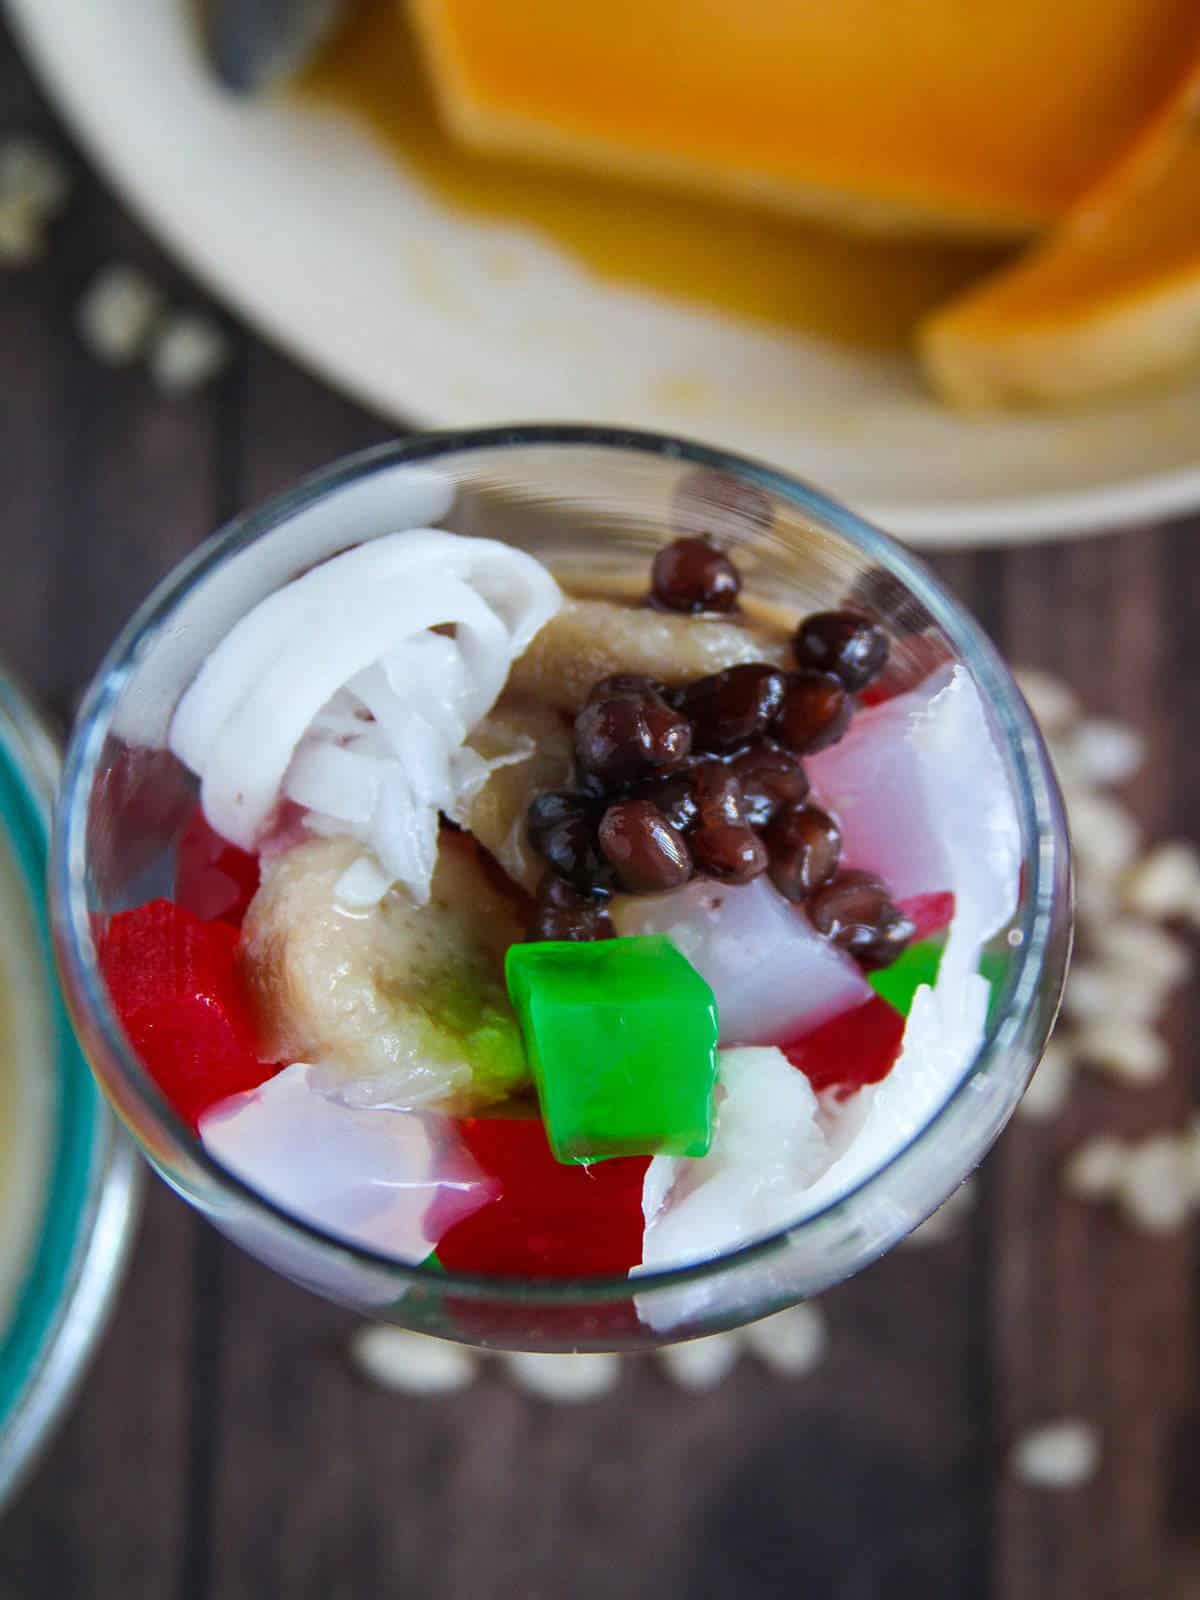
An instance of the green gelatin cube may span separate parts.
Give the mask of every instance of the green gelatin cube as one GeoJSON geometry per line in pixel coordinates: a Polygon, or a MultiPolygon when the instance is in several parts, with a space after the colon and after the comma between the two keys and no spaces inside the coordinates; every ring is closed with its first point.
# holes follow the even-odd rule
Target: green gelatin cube
{"type": "MultiPolygon", "coordinates": [[[[910,945],[890,967],[868,974],[868,981],[877,995],[889,1003],[905,1017],[909,1014],[916,989],[923,984],[932,985],[937,977],[945,942],[927,940],[910,945]]],[[[988,1022],[994,1022],[1007,970],[1008,960],[1005,954],[988,950],[980,957],[979,970],[991,986],[988,1022]]]]}
{"type": "Polygon", "coordinates": [[[712,1099],[717,1067],[717,1011],[711,988],[666,937],[655,935],[588,942],[541,942],[512,945],[506,956],[506,978],[535,1080],[551,1150],[559,1162],[583,1164],[612,1157],[659,1154],[704,1156],[712,1138],[712,1099]]]}
{"type": "Polygon", "coordinates": [[[924,940],[911,945],[888,967],[868,974],[868,982],[878,996],[886,1001],[904,1016],[909,1014],[915,992],[923,984],[932,985],[936,978],[944,946],[940,941],[924,940]]]}

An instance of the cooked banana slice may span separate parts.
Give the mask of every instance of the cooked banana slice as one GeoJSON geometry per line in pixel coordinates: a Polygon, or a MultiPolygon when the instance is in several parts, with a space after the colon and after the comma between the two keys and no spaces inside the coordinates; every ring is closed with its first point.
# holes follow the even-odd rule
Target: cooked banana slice
{"type": "Polygon", "coordinates": [[[242,960],[270,1058],[313,1063],[312,1085],[351,1106],[381,1106],[466,1112],[502,1099],[528,1080],[522,1044],[503,980],[503,951],[524,934],[515,908],[489,879],[470,840],[444,831],[428,904],[417,908],[403,889],[394,889],[369,910],[346,910],[336,899],[336,885],[363,847],[340,837],[301,844],[267,865],[245,922],[242,960]]]}
{"type": "Polygon", "coordinates": [[[592,686],[602,677],[619,672],[644,674],[675,685],[743,662],[764,661],[786,666],[789,659],[785,639],[757,627],[714,618],[685,616],[596,599],[569,600],[548,620],[510,671],[508,690],[573,713],[581,709],[592,686]]]}
{"type": "Polygon", "coordinates": [[[573,746],[570,726],[558,710],[534,702],[506,697],[469,737],[468,744],[488,761],[527,741],[531,747],[528,758],[493,770],[464,817],[467,827],[513,879],[531,893],[535,891],[546,865],[531,849],[525,831],[525,816],[530,802],[538,792],[568,787],[573,776],[573,746]]]}

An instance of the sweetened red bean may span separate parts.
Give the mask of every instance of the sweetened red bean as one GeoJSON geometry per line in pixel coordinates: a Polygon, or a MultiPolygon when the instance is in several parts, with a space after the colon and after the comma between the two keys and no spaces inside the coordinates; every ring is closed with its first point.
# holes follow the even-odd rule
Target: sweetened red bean
{"type": "Polygon", "coordinates": [[[757,829],[765,828],[781,806],[799,804],[809,792],[809,780],[800,761],[788,751],[766,739],[753,742],[730,762],[729,769],[739,784],[742,794],[742,813],[747,823],[757,829]]]}
{"type": "Polygon", "coordinates": [[[728,884],[745,884],[761,874],[768,866],[768,852],[762,841],[744,822],[722,822],[697,826],[688,839],[697,869],[707,876],[728,884]]]}
{"type": "Polygon", "coordinates": [[[773,883],[784,897],[801,904],[816,890],[832,879],[837,869],[841,850],[840,830],[832,817],[816,805],[800,804],[779,811],[766,831],[765,842],[770,857],[769,872],[773,883]]]}
{"type": "Polygon", "coordinates": [[[709,828],[727,824],[745,825],[742,792],[736,776],[728,764],[715,759],[697,763],[688,769],[687,775],[691,783],[697,809],[697,825],[709,828]]]}
{"type": "Polygon", "coordinates": [[[542,842],[551,830],[566,821],[589,817],[594,811],[594,802],[576,791],[544,791],[535,797],[529,806],[526,819],[529,838],[535,849],[541,850],[542,842]]]}
{"type": "Polygon", "coordinates": [[[692,874],[692,858],[682,836],[648,800],[629,799],[613,804],[605,813],[599,826],[599,842],[622,887],[632,893],[654,893],[674,888],[688,881],[692,874]]]}
{"type": "Polygon", "coordinates": [[[736,606],[741,586],[741,580],[734,565],[722,551],[705,539],[690,537],[679,539],[659,551],[654,558],[651,571],[651,590],[654,601],[663,608],[686,613],[712,612],[729,612],[736,606]]]}
{"type": "Polygon", "coordinates": [[[692,720],[694,748],[710,751],[729,751],[764,733],[783,704],[786,682],[785,675],[776,668],[764,663],[743,663],[693,682],[682,695],[681,710],[692,720]]]}
{"type": "Polygon", "coordinates": [[[853,707],[852,701],[841,681],[830,673],[802,670],[789,676],[781,707],[772,725],[772,734],[778,741],[797,754],[809,754],[831,746],[841,738],[849,724],[853,707]]]}
{"type": "Polygon", "coordinates": [[[684,769],[673,776],[642,786],[635,793],[634,798],[646,799],[656,806],[673,828],[684,834],[697,822],[699,814],[694,782],[688,770],[684,769]]]}
{"type": "Polygon", "coordinates": [[[615,932],[611,919],[603,902],[580,895],[570,884],[548,872],[539,887],[528,935],[530,940],[587,941],[615,937],[615,932]]]}
{"type": "Polygon", "coordinates": [[[571,816],[544,831],[537,849],[558,876],[566,880],[580,893],[586,895],[606,895],[612,892],[614,884],[612,871],[599,846],[595,824],[589,817],[571,816]]]}
{"type": "Polygon", "coordinates": [[[915,926],[895,905],[882,882],[872,874],[853,870],[840,873],[827,885],[816,892],[808,902],[808,916],[817,930],[854,956],[861,966],[868,971],[888,966],[901,954],[915,934],[915,926]]]}
{"type": "Polygon", "coordinates": [[[681,764],[690,753],[692,737],[690,722],[655,693],[623,694],[593,701],[580,712],[575,721],[575,748],[580,767],[612,789],[668,772],[681,764]]]}
{"type": "Polygon", "coordinates": [[[889,646],[886,633],[866,616],[848,609],[811,614],[798,625],[793,642],[793,651],[798,664],[803,668],[833,674],[851,693],[860,690],[876,677],[886,664],[889,646]]]}

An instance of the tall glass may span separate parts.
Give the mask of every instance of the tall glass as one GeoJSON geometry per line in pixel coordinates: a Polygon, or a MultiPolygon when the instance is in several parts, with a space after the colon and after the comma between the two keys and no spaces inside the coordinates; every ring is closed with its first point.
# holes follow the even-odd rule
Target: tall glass
{"type": "Polygon", "coordinates": [[[421,436],[342,461],[232,524],[195,552],[154,593],[122,632],[90,688],[67,755],[51,882],[58,957],[73,1014],[97,1077],[159,1174],[226,1234],[289,1277],[365,1313],[422,1331],[479,1344],[535,1350],[630,1349],[737,1325],[823,1290],[874,1260],[931,1213],[974,1167],[1005,1125],[1034,1069],[1056,1012],[1070,941],[1069,856],[1060,801],[1042,742],[1012,679],[976,623],[918,560],[875,529],[809,487],[762,466],[672,438],[583,427],[538,426],[421,436]],[[108,914],[170,891],[179,836],[196,802],[194,778],[168,753],[129,742],[121,730],[166,721],[190,668],[258,600],[328,554],[374,536],[431,521],[458,532],[504,538],[539,556],[570,588],[642,587],[653,552],[684,530],[712,534],[729,547],[743,575],[746,604],[793,616],[846,600],[874,609],[892,632],[894,667],[917,682],[934,658],[955,660],[970,672],[990,713],[1019,814],[1023,866],[1018,911],[988,952],[996,991],[985,1040],[941,1106],[906,1146],[844,1197],[793,1226],[698,1265],[631,1278],[547,1282],[448,1274],[355,1247],[294,1216],[217,1163],[171,1108],[126,1043],[97,964],[94,928],[108,914]]]}

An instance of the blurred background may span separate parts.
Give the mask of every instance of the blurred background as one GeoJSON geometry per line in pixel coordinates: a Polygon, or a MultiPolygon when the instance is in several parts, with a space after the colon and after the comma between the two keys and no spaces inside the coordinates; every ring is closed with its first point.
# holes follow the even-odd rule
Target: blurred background
{"type": "Polygon", "coordinates": [[[11,0],[0,33],[0,473],[2,659],[59,731],[116,630],[156,581],[221,521],[337,456],[424,424],[587,416],[685,432],[801,471],[919,546],[1019,668],[1061,768],[1078,849],[1082,939],[1065,1015],[1025,1107],[974,1181],[912,1241],[800,1318],[688,1357],[549,1369],[363,1341],[354,1321],[234,1251],[160,1184],[149,1184],[126,1278],[82,1389],[0,1518],[0,1596],[355,1597],[758,1597],[1183,1600],[1200,1595],[1200,1399],[1197,1392],[1195,930],[1200,924],[1200,520],[1200,141],[1195,113],[1200,31],[1194,0],[980,5],[924,0],[895,39],[897,8],[856,0],[825,27],[802,5],[707,6],[680,35],[676,4],[648,4],[640,30],[586,7],[487,0],[211,5],[198,17],[169,0],[11,0]]]}

